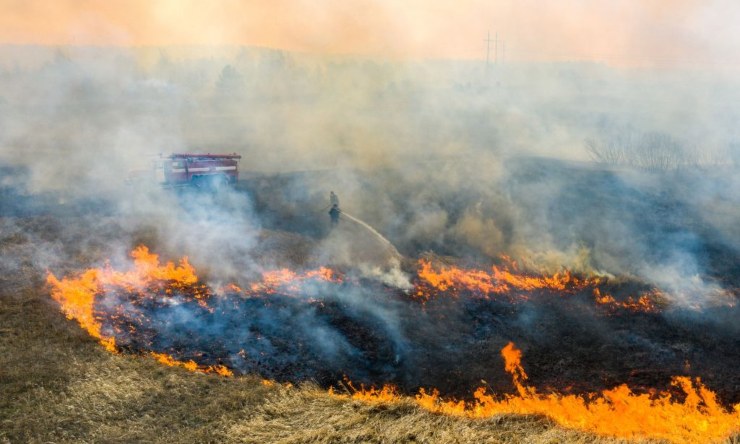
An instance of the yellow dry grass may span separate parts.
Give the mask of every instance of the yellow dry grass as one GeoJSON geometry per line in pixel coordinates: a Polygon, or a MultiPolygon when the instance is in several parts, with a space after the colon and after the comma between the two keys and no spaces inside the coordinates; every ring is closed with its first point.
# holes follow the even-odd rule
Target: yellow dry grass
{"type": "MultiPolygon", "coordinates": [[[[110,443],[149,442],[158,443],[199,442],[254,443],[385,443],[408,442],[441,443],[612,443],[624,442],[561,428],[545,418],[502,416],[487,420],[475,420],[449,417],[426,412],[410,401],[393,404],[371,404],[329,396],[325,390],[310,384],[289,388],[278,385],[265,386],[258,376],[226,378],[189,372],[183,369],[162,366],[150,358],[109,354],[73,322],[65,319],[49,296],[43,280],[43,272],[21,257],[14,256],[15,263],[22,265],[12,271],[0,269],[0,442],[21,443],[110,443]]],[[[0,256],[23,254],[16,244],[0,242],[0,256]]],[[[737,444],[737,437],[727,441],[737,444]]]]}

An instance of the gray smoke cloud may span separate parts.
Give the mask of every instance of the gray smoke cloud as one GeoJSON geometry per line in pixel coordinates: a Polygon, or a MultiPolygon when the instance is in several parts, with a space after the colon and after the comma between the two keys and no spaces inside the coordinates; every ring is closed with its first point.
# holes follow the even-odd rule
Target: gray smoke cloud
{"type": "Polygon", "coordinates": [[[564,266],[585,273],[629,276],[653,283],[676,295],[676,302],[701,305],[737,283],[722,263],[738,259],[737,165],[740,139],[735,123],[740,113],[736,80],[725,72],[615,69],[592,63],[506,64],[487,70],[481,62],[449,61],[408,62],[356,57],[325,57],[249,48],[169,51],[161,47],[152,64],[141,63],[143,50],[119,48],[16,48],[4,49],[0,101],[0,161],[26,174],[5,174],[2,183],[33,195],[45,194],[61,203],[76,199],[103,199],[126,233],[148,231],[158,247],[174,256],[185,254],[218,279],[243,278],[271,264],[259,257],[259,238],[264,229],[300,233],[307,252],[303,262],[352,264],[404,286],[399,264],[369,258],[373,234],[359,229],[327,243],[328,219],[324,209],[329,189],[339,192],[344,210],[372,226],[412,260],[425,250],[489,262],[505,254],[534,269],[554,271],[564,266]],[[239,152],[243,184],[236,192],[179,196],[139,179],[127,185],[132,171],[146,171],[158,154],[180,151],[239,152]]]}
{"type": "Polygon", "coordinates": [[[216,294],[205,309],[186,294],[137,299],[123,290],[100,294],[99,310],[126,314],[108,317],[104,329],[123,332],[118,344],[135,352],[161,351],[204,364],[225,364],[237,371],[292,381],[312,379],[331,385],[344,373],[364,383],[394,382],[409,392],[430,385],[458,397],[485,378],[501,391],[510,388],[497,352],[511,339],[524,348],[533,380],[561,389],[578,380],[577,391],[600,389],[605,381],[649,387],[664,385],[690,361],[695,375],[722,389],[721,399],[736,401],[736,294],[740,284],[740,192],[737,81],[719,72],[626,70],[585,63],[506,64],[487,70],[481,62],[441,61],[406,62],[354,57],[324,57],[253,48],[198,50],[30,47],[0,58],[0,238],[8,253],[0,257],[1,275],[29,273],[29,281],[48,270],[61,277],[91,266],[131,267],[130,249],[143,243],[169,261],[186,255],[212,290],[230,282],[247,287],[267,269],[333,267],[347,279],[342,283],[307,283],[294,295],[216,294]],[[566,295],[545,291],[520,304],[468,294],[432,299],[425,305],[411,293],[419,257],[484,268],[499,262],[505,254],[525,270],[552,273],[568,268],[577,273],[607,277],[616,297],[657,286],[666,294],[668,306],[659,313],[608,313],[593,305],[590,290],[566,295]],[[152,162],[160,153],[189,152],[241,153],[241,183],[220,192],[164,189],[150,179],[152,162]],[[330,230],[328,207],[330,190],[338,194],[345,217],[330,230]],[[149,51],[156,63],[143,64],[141,51],[149,51]],[[129,335],[128,322],[138,327],[129,335]]]}

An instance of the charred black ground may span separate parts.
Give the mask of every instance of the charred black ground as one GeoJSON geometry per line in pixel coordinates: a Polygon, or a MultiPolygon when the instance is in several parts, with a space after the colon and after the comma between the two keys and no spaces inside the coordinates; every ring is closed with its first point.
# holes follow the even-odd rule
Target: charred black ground
{"type": "MultiPolygon", "coordinates": [[[[114,332],[121,350],[136,353],[158,351],[206,365],[224,364],[238,373],[256,373],[266,378],[294,382],[312,380],[328,387],[346,378],[366,385],[394,384],[409,394],[421,387],[435,387],[445,396],[466,398],[482,383],[501,393],[513,392],[510,380],[498,351],[511,340],[524,351],[523,363],[533,385],[543,391],[586,393],[626,383],[638,391],[669,388],[672,375],[698,376],[728,406],[740,401],[740,313],[738,305],[692,309],[668,304],[655,313],[607,310],[594,304],[588,291],[565,294],[542,290],[528,294],[528,300],[483,299],[474,294],[438,295],[425,302],[404,292],[346,270],[346,279],[341,283],[312,282],[301,295],[280,293],[250,297],[229,293],[210,299],[205,309],[184,290],[174,295],[134,295],[119,291],[100,295],[97,307],[106,332],[114,332]],[[109,317],[123,306],[125,316],[109,317]]],[[[644,189],[629,186],[613,173],[558,167],[546,170],[560,179],[570,177],[548,203],[531,198],[529,191],[551,180],[528,163],[509,178],[506,202],[547,213],[551,224],[564,227],[563,247],[578,237],[586,246],[619,242],[599,221],[609,217],[639,225],[641,251],[625,248],[625,256],[660,262],[678,250],[696,256],[702,276],[738,296],[740,254],[735,239],[722,238],[694,208],[660,187],[644,189]]],[[[28,242],[28,248],[52,243],[63,263],[50,263],[57,274],[72,274],[105,258],[105,245],[123,240],[132,246],[143,243],[157,249],[157,239],[146,227],[124,228],[113,222],[116,212],[114,203],[92,199],[60,202],[54,195],[35,195],[16,188],[4,188],[2,210],[9,229],[4,241],[28,242]]],[[[270,262],[292,265],[295,270],[310,268],[311,261],[297,254],[327,234],[325,215],[311,216],[305,208],[321,208],[324,196],[311,192],[314,173],[289,175],[249,177],[240,184],[237,192],[249,195],[263,232],[254,254],[272,255],[270,262]]],[[[450,233],[433,239],[406,237],[401,227],[413,217],[404,203],[406,195],[391,196],[394,224],[373,221],[407,257],[415,258],[427,251],[463,258],[467,264],[490,265],[483,252],[468,244],[457,243],[450,233]]],[[[480,200],[490,198],[481,188],[464,186],[458,189],[440,188],[434,198],[453,223],[480,200]]],[[[619,299],[651,285],[630,279],[616,281],[610,292],[619,299]]],[[[381,182],[404,179],[389,171],[366,179],[369,196],[381,182]]],[[[514,222],[501,215],[499,222],[504,238],[515,231],[514,222]]],[[[435,185],[407,181],[411,190],[435,185]]],[[[40,276],[48,266],[34,264],[40,276]]],[[[404,268],[413,275],[413,259],[404,268]]]]}
{"type": "MultiPolygon", "coordinates": [[[[640,313],[608,310],[593,303],[586,293],[565,295],[551,291],[528,292],[529,300],[517,302],[479,299],[472,292],[453,297],[442,293],[424,304],[400,292],[366,280],[353,284],[315,283],[311,299],[279,294],[248,298],[235,294],[212,298],[208,310],[187,296],[164,296],[137,303],[103,329],[118,338],[119,345],[136,353],[148,350],[168,353],[182,360],[192,360],[204,365],[223,364],[242,374],[257,373],[266,378],[290,382],[312,380],[328,387],[345,378],[368,385],[394,384],[407,393],[435,386],[443,395],[467,399],[482,380],[497,393],[513,392],[509,376],[504,372],[499,350],[511,340],[524,350],[524,363],[534,385],[544,391],[581,393],[597,391],[625,383],[638,391],[669,390],[672,375],[698,376],[729,405],[739,402],[737,369],[740,364],[736,328],[727,328],[740,313],[736,307],[697,312],[673,309],[659,313],[640,313]],[[135,326],[136,334],[113,334],[128,331],[135,326]]],[[[104,308],[113,297],[117,307],[127,295],[106,295],[99,304],[104,308]]]]}

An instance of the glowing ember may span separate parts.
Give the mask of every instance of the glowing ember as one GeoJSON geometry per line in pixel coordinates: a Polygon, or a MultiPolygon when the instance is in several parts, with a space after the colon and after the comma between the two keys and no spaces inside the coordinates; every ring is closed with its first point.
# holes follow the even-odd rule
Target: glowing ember
{"type": "Polygon", "coordinates": [[[252,284],[250,288],[251,292],[256,293],[274,293],[278,291],[297,293],[301,290],[301,285],[308,281],[314,280],[332,282],[339,282],[341,281],[330,268],[321,267],[316,270],[310,270],[300,274],[288,269],[284,269],[264,272],[262,278],[261,282],[252,284]]]}
{"type": "MultiPolygon", "coordinates": [[[[679,443],[712,442],[726,438],[740,431],[740,404],[736,404],[732,411],[725,410],[717,402],[715,393],[703,386],[699,380],[693,381],[686,377],[675,377],[672,383],[687,395],[683,401],[675,400],[669,393],[659,393],[655,395],[635,394],[625,385],[584,396],[552,394],[540,394],[532,387],[526,385],[527,376],[521,364],[521,352],[510,342],[501,352],[518,394],[498,397],[488,394],[486,388],[480,387],[474,393],[475,401],[470,403],[453,400],[443,400],[435,389],[428,393],[423,389],[414,398],[418,405],[433,412],[472,418],[487,418],[503,414],[527,414],[546,415],[562,425],[604,435],[622,438],[657,438],[679,443]]],[[[399,402],[402,398],[394,387],[386,386],[380,389],[360,389],[351,394],[352,399],[374,402],[399,402]]]]}
{"type": "Polygon", "coordinates": [[[613,309],[624,309],[637,312],[654,312],[658,311],[658,307],[654,301],[662,299],[663,295],[658,290],[654,290],[647,294],[640,295],[639,297],[635,298],[631,296],[622,301],[618,301],[612,296],[605,293],[603,295],[599,288],[594,288],[593,293],[594,299],[596,303],[600,304],[613,309]]]}

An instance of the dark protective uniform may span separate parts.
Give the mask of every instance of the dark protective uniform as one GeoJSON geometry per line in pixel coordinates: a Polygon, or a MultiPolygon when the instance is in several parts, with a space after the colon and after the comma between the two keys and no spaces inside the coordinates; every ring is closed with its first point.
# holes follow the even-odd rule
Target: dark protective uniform
{"type": "Polygon", "coordinates": [[[339,207],[339,200],[337,195],[332,191],[330,193],[330,205],[339,207]]]}
{"type": "Polygon", "coordinates": [[[329,212],[331,223],[332,228],[338,225],[339,219],[341,212],[337,204],[333,204],[329,212]]]}

